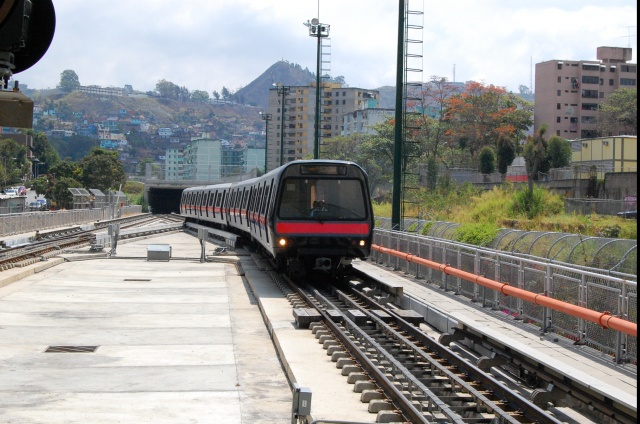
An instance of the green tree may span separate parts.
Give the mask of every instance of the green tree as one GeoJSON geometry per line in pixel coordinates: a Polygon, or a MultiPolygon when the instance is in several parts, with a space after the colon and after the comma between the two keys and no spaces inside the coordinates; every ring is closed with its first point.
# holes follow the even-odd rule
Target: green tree
{"type": "Polygon", "coordinates": [[[30,163],[26,158],[26,148],[18,143],[11,139],[2,139],[0,134],[0,182],[5,186],[18,182],[23,177],[30,174],[30,163]]]}
{"type": "Polygon", "coordinates": [[[51,167],[49,173],[57,178],[67,178],[74,179],[80,181],[82,180],[82,169],[78,163],[72,161],[67,160],[56,163],[58,164],[51,167]]]}
{"type": "Polygon", "coordinates": [[[637,135],[637,91],[625,87],[621,87],[609,95],[607,99],[600,104],[600,108],[598,114],[598,129],[602,134],[623,135],[637,135]]]}
{"type": "Polygon", "coordinates": [[[45,193],[45,197],[52,201],[52,206],[58,209],[73,209],[73,195],[69,190],[69,188],[78,188],[83,186],[78,180],[66,177],[58,178],[51,177],[49,186],[45,193]]]}
{"type": "Polygon", "coordinates": [[[159,96],[171,99],[177,100],[180,95],[180,87],[173,83],[164,79],[157,82],[155,90],[159,96]]]}
{"type": "Polygon", "coordinates": [[[497,150],[496,154],[497,158],[497,166],[498,172],[504,176],[507,172],[509,167],[513,162],[516,156],[516,147],[513,141],[507,137],[500,137],[497,142],[497,150]]]}
{"type": "MultiPolygon", "coordinates": [[[[74,161],[78,161],[89,154],[90,150],[95,147],[98,147],[100,143],[97,139],[87,136],[75,135],[64,139],[52,139],[50,142],[52,146],[58,153],[61,158],[74,161]]],[[[127,137],[128,141],[129,137],[127,137]]]]}
{"type": "Polygon", "coordinates": [[[322,141],[321,149],[322,157],[327,159],[356,161],[360,153],[359,146],[366,140],[367,136],[362,134],[354,134],[349,136],[337,136],[328,138],[322,141]]]}
{"type": "Polygon", "coordinates": [[[483,174],[490,174],[494,172],[496,168],[496,158],[495,153],[492,148],[488,146],[484,146],[480,152],[479,157],[479,171],[483,174]]]}
{"type": "Polygon", "coordinates": [[[61,160],[57,152],[50,143],[45,133],[40,131],[26,130],[25,134],[30,134],[33,138],[33,147],[31,148],[33,160],[35,163],[37,159],[38,174],[44,174],[48,173],[48,169],[56,164],[61,160]]]}
{"type": "Polygon", "coordinates": [[[550,166],[548,159],[547,148],[547,142],[544,136],[546,133],[548,128],[546,124],[543,124],[536,133],[527,137],[527,141],[525,145],[523,154],[525,161],[525,166],[528,177],[528,191],[529,195],[533,195],[533,181],[538,179],[538,172],[547,172],[550,166]]]}
{"type": "Polygon", "coordinates": [[[200,90],[194,90],[191,94],[191,99],[195,101],[202,102],[206,102],[210,99],[208,92],[200,90]]]}
{"type": "Polygon", "coordinates": [[[75,71],[71,70],[64,70],[61,74],[60,82],[58,88],[66,92],[71,92],[78,88],[82,84],[80,84],[78,76],[75,71]]]}
{"type": "Polygon", "coordinates": [[[551,168],[560,168],[568,166],[571,162],[572,149],[570,142],[556,135],[554,135],[549,139],[547,149],[549,163],[551,168]]]}
{"type": "Polygon", "coordinates": [[[118,157],[119,153],[100,148],[95,148],[81,161],[82,175],[82,180],[84,187],[98,189],[104,192],[117,188],[126,182],[126,175],[123,164],[118,157]]]}

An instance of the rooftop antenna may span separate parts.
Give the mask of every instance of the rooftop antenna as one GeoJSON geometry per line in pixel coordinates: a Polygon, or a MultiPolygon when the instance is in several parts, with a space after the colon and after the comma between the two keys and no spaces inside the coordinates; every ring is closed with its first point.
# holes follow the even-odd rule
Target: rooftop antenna
{"type": "Polygon", "coordinates": [[[533,87],[533,67],[532,56],[530,56],[530,89],[532,94],[534,92],[533,87]]]}
{"type": "Polygon", "coordinates": [[[628,38],[628,45],[627,47],[631,48],[631,44],[630,40],[632,36],[636,36],[636,34],[631,34],[631,28],[636,28],[636,26],[628,26],[626,27],[628,30],[628,35],[626,36],[622,36],[622,38],[628,38]]]}

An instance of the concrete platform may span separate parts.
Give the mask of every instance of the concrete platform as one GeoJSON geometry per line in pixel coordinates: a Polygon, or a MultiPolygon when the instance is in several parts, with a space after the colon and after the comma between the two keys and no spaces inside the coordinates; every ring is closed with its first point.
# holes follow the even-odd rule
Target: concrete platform
{"type": "Polygon", "coordinates": [[[207,244],[208,262],[200,263],[200,243],[196,237],[178,232],[139,240],[120,240],[115,257],[106,258],[106,253],[91,253],[85,248],[24,267],[0,272],[0,422],[33,423],[265,423],[291,423],[292,384],[297,383],[312,391],[311,418],[356,423],[374,423],[377,415],[367,412],[368,408],[310,330],[296,328],[292,304],[247,252],[214,255],[215,245],[207,244]],[[94,353],[44,353],[49,346],[97,346],[94,353]],[[153,260],[148,246],[170,245],[171,259],[153,260]]]}
{"type": "MultiPolygon", "coordinates": [[[[120,242],[114,258],[66,262],[60,258],[0,272],[0,423],[290,423],[291,389],[251,289],[232,263],[199,263],[200,245],[197,239],[182,232],[131,242],[120,242]],[[147,244],[164,244],[173,247],[170,261],[147,261],[147,244]],[[45,353],[48,346],[96,346],[94,353],[45,353]]],[[[220,257],[221,261],[238,259],[234,257],[220,257]]],[[[79,255],[65,255],[69,260],[79,255]]]]}

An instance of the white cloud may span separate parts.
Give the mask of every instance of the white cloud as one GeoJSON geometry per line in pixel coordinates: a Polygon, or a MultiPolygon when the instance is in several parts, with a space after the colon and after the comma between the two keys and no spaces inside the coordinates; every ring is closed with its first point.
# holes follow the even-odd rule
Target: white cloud
{"type": "MultiPolygon", "coordinates": [[[[161,78],[192,90],[220,91],[223,86],[233,91],[249,83],[277,61],[283,59],[316,72],[316,39],[309,36],[303,23],[317,15],[318,2],[314,0],[236,0],[231,2],[186,0],[182,2],[163,0],[54,0],[57,21],[54,39],[49,50],[39,62],[13,78],[34,88],[55,87],[65,69],[74,69],[83,85],[121,86],[131,84],[138,90],[152,90],[161,78]]],[[[633,46],[635,63],[637,2],[629,0],[613,0],[606,3],[591,0],[558,2],[549,0],[527,3],[498,1],[451,0],[447,2],[424,2],[422,55],[423,81],[436,74],[453,80],[454,64],[456,81],[476,80],[517,91],[519,84],[529,85],[533,64],[552,59],[595,59],[597,46],[633,46]]],[[[320,21],[330,25],[331,74],[344,76],[348,85],[369,88],[395,84],[398,13],[398,3],[387,0],[320,0],[320,21]]],[[[410,8],[422,7],[422,1],[409,0],[410,8]]]]}

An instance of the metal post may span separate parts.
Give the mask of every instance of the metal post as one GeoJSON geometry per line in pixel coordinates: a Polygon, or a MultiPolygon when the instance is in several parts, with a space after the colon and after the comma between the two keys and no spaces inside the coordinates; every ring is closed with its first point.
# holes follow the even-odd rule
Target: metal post
{"type": "Polygon", "coordinates": [[[400,230],[401,213],[402,187],[401,177],[402,169],[403,142],[402,138],[403,130],[403,97],[404,75],[404,48],[405,4],[405,0],[399,0],[398,23],[397,58],[395,122],[394,139],[393,174],[392,213],[392,230],[400,230]]]}
{"type": "Polygon", "coordinates": [[[284,129],[285,123],[284,125],[285,117],[284,113],[285,111],[285,97],[288,93],[290,89],[290,86],[284,86],[280,84],[277,87],[277,91],[281,96],[281,129],[280,152],[280,166],[284,165],[284,133],[285,127],[284,129]]]}
{"type": "Polygon", "coordinates": [[[316,90],[315,120],[314,141],[314,159],[319,159],[319,144],[320,122],[320,84],[321,78],[320,74],[321,54],[321,40],[320,31],[318,26],[317,41],[317,57],[316,90]]]}
{"type": "Polygon", "coordinates": [[[320,110],[321,102],[320,95],[321,73],[321,39],[329,36],[330,25],[320,23],[318,18],[313,18],[310,22],[308,21],[303,24],[309,28],[309,36],[317,38],[316,86],[315,118],[314,141],[314,159],[319,159],[320,120],[320,110]]]}
{"type": "Polygon", "coordinates": [[[268,126],[269,122],[272,118],[272,114],[260,112],[262,118],[265,122],[265,157],[264,170],[265,174],[267,173],[268,169],[268,126]]]}

